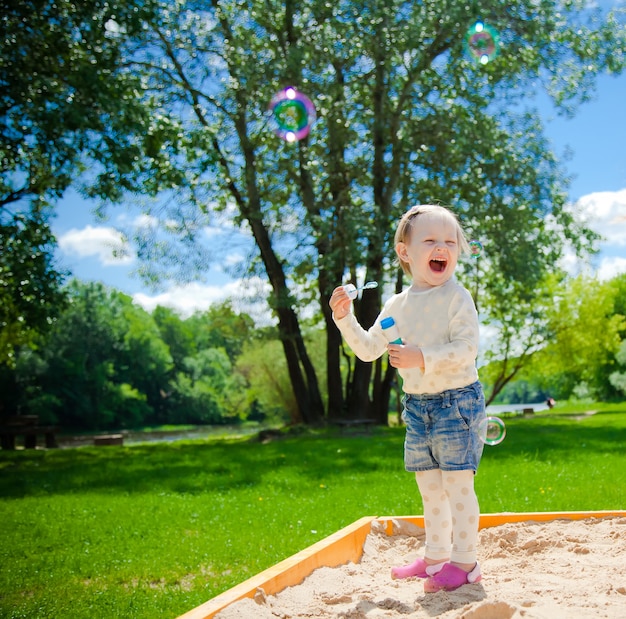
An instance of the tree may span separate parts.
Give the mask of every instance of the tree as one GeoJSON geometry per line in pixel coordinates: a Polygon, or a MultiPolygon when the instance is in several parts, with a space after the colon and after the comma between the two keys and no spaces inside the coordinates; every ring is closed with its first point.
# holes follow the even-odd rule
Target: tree
{"type": "Polygon", "coordinates": [[[169,352],[149,314],[133,304],[129,297],[97,283],[81,283],[73,279],[67,287],[68,304],[49,333],[37,340],[37,350],[29,354],[21,353],[19,361],[19,377],[27,388],[22,401],[23,408],[68,428],[79,429],[104,429],[124,427],[136,427],[140,424],[161,421],[164,415],[162,390],[167,391],[171,364],[169,352]]]}
{"type": "Polygon", "coordinates": [[[250,338],[254,337],[254,322],[251,317],[244,313],[237,313],[233,309],[231,300],[213,305],[205,312],[197,312],[186,320],[186,324],[194,334],[194,341],[198,350],[210,348],[221,348],[227,353],[230,360],[234,363],[241,353],[245,342],[250,338]]]}
{"type": "Polygon", "coordinates": [[[192,357],[185,359],[185,371],[177,374],[172,386],[170,413],[174,421],[189,423],[212,424],[222,423],[226,420],[237,420],[245,417],[248,411],[248,401],[245,380],[241,374],[233,372],[233,366],[223,349],[210,348],[202,350],[192,357]]]}
{"type": "Polygon", "coordinates": [[[566,280],[562,273],[556,272],[549,275],[530,292],[525,294],[495,295],[489,315],[484,320],[486,328],[495,327],[491,332],[497,331],[497,335],[483,343],[485,364],[480,371],[480,376],[486,389],[486,403],[490,404],[510,382],[516,379],[532,363],[533,357],[549,345],[557,328],[555,321],[548,318],[553,312],[555,298],[566,280]]]}
{"type": "MultiPolygon", "coordinates": [[[[621,343],[615,358],[618,368],[610,374],[609,381],[612,387],[618,392],[622,394],[626,394],[626,319],[619,334],[621,343]]],[[[614,312],[626,318],[626,273],[614,278],[611,283],[614,287],[615,292],[614,303],[614,312]]]]}
{"type": "Polygon", "coordinates": [[[31,213],[10,213],[8,209],[0,210],[0,417],[14,415],[20,412],[20,405],[25,395],[26,384],[21,380],[16,365],[21,351],[26,352],[36,347],[37,340],[49,331],[65,304],[65,297],[62,286],[65,275],[54,268],[53,253],[55,242],[47,223],[48,213],[44,210],[35,210],[31,213]]]}
{"type": "Polygon", "coordinates": [[[250,387],[249,392],[251,398],[264,416],[274,420],[286,421],[294,425],[302,422],[291,386],[285,361],[279,342],[275,340],[265,340],[246,344],[243,353],[237,363],[237,369],[245,378],[250,387]]]}
{"type": "MultiPolygon", "coordinates": [[[[327,301],[335,284],[358,275],[398,287],[403,284],[392,261],[393,226],[406,207],[418,202],[442,202],[452,205],[470,234],[483,240],[485,250],[475,295],[482,315],[497,328],[519,329],[528,322],[521,310],[531,308],[534,295],[569,242],[580,254],[592,249],[594,236],[566,206],[566,179],[544,138],[535,110],[527,106],[529,92],[543,84],[561,111],[570,112],[590,94],[598,71],[623,71],[626,34],[619,10],[606,15],[570,2],[561,5],[520,0],[510,3],[404,2],[397,0],[328,3],[320,0],[304,3],[288,0],[271,8],[261,0],[163,3],[139,35],[125,38],[124,56],[128,70],[142,81],[138,96],[152,112],[143,136],[128,140],[92,186],[92,195],[120,197],[117,188],[154,195],[164,192],[176,198],[152,212],[176,220],[183,239],[192,241],[195,228],[176,215],[203,211],[205,223],[235,211],[235,223],[245,225],[258,251],[252,265],[261,265],[271,285],[270,305],[278,321],[278,331],[300,417],[309,424],[321,421],[324,408],[317,375],[303,336],[299,304],[315,299],[319,304],[327,339],[326,361],[330,416],[366,414],[386,423],[388,397],[395,373],[381,361],[373,365],[355,362],[344,390],[341,373],[342,341],[331,320],[327,301]],[[267,105],[278,89],[295,85],[315,102],[318,118],[308,138],[286,145],[268,129],[267,105]],[[464,52],[465,31],[481,16],[499,31],[503,45],[499,57],[485,65],[474,63],[464,52]],[[501,302],[516,313],[499,314],[501,302]],[[127,169],[116,164],[119,160],[133,160],[127,169]]],[[[355,311],[366,328],[374,321],[381,303],[381,288],[359,299],[355,311]]],[[[473,265],[461,270],[462,280],[473,281],[473,265]]]]}
{"type": "Polygon", "coordinates": [[[55,240],[50,231],[47,221],[47,212],[37,210],[30,214],[19,213],[13,214],[0,210],[0,366],[13,366],[15,359],[15,351],[21,346],[31,345],[35,337],[49,328],[64,302],[64,296],[61,290],[64,274],[54,268],[53,255],[55,240]]]}
{"type": "Polygon", "coordinates": [[[59,197],[87,166],[84,157],[88,155],[96,165],[118,167],[127,170],[133,165],[131,148],[117,148],[118,142],[127,143],[135,135],[142,133],[142,124],[149,115],[144,102],[138,101],[139,77],[124,69],[120,54],[120,43],[126,37],[138,34],[150,13],[151,1],[110,2],[87,0],[77,3],[66,0],[26,0],[18,2],[2,0],[0,7],[0,36],[3,44],[0,62],[0,136],[0,210],[9,205],[32,199],[50,201],[59,197]]]}
{"type": "MultiPolygon", "coordinates": [[[[272,329],[268,330],[257,330],[256,337],[250,338],[243,342],[243,350],[236,363],[236,369],[245,378],[248,385],[248,396],[251,404],[264,419],[287,422],[293,426],[303,422],[295,399],[285,358],[281,354],[280,343],[272,329]]],[[[310,328],[305,333],[305,342],[315,367],[320,369],[320,392],[326,393],[323,370],[325,359],[324,332],[319,328],[310,328]]]]}
{"type": "Polygon", "coordinates": [[[125,323],[121,305],[102,284],[90,283],[85,285],[73,279],[67,287],[68,297],[68,307],[59,318],[45,343],[40,346],[45,367],[40,382],[43,393],[53,394],[58,398],[59,408],[55,412],[58,419],[63,419],[64,426],[79,429],[101,429],[114,427],[118,419],[120,391],[115,381],[116,360],[124,342],[125,323]]]}
{"type": "MultiPolygon", "coordinates": [[[[129,386],[144,398],[149,409],[144,410],[142,417],[134,420],[140,423],[158,424],[167,422],[168,410],[168,393],[172,376],[173,362],[169,347],[163,340],[157,324],[151,315],[142,308],[134,304],[131,297],[112,290],[111,297],[115,304],[120,304],[124,323],[123,343],[115,353],[114,363],[115,367],[114,377],[116,383],[129,386]]],[[[133,423],[132,418],[126,423],[133,423]]]]}
{"type": "Polygon", "coordinates": [[[133,36],[142,26],[148,14],[151,2],[107,2],[92,0],[76,3],[65,0],[28,0],[17,2],[2,0],[0,4],[0,39],[3,45],[0,60],[0,244],[0,366],[6,393],[16,392],[12,370],[17,346],[30,344],[35,336],[51,323],[61,300],[59,288],[65,276],[53,268],[54,239],[48,227],[50,206],[87,167],[83,157],[91,154],[90,176],[111,166],[127,169],[132,163],[132,153],[126,148],[116,149],[115,140],[127,141],[132,134],[143,134],[142,123],[149,115],[146,105],[135,97],[139,79],[120,65],[119,39],[110,27],[115,22],[125,36],[133,36]]]}
{"type": "Polygon", "coordinates": [[[602,399],[616,395],[611,385],[610,377],[616,368],[616,355],[619,363],[619,350],[626,323],[625,316],[617,312],[615,304],[618,288],[615,281],[601,282],[593,278],[583,275],[565,282],[554,290],[552,305],[544,307],[547,329],[542,348],[533,356],[524,374],[534,378],[537,385],[556,395],[557,388],[561,390],[560,397],[568,397],[577,385],[585,384],[593,396],[602,399]]]}
{"type": "Polygon", "coordinates": [[[619,369],[611,373],[609,377],[609,380],[612,386],[619,392],[624,395],[626,395],[626,371],[622,371],[626,368],[626,340],[623,340],[615,356],[619,369]]]}
{"type": "Polygon", "coordinates": [[[226,336],[231,350],[242,349],[250,334],[242,330],[237,341],[235,329],[229,330],[228,326],[249,324],[249,317],[218,312],[224,322],[214,325],[200,314],[193,317],[193,325],[163,308],[155,312],[158,321],[126,295],[97,283],[83,283],[72,279],[66,289],[68,302],[48,334],[37,337],[35,350],[21,349],[17,357],[15,381],[20,388],[18,403],[22,411],[40,415],[43,420],[77,430],[96,430],[176,423],[223,423],[247,418],[253,407],[244,375],[235,369],[236,357],[231,358],[225,348],[196,343],[195,338],[201,339],[226,336]],[[176,345],[173,355],[165,338],[172,338],[176,345]],[[187,342],[179,335],[187,333],[187,342]]]}
{"type": "Polygon", "coordinates": [[[185,321],[173,310],[169,308],[161,306],[157,306],[152,313],[152,317],[156,324],[162,339],[168,347],[173,361],[174,369],[179,371],[183,369],[185,358],[195,355],[198,349],[194,339],[194,335],[191,324],[185,321]]]}

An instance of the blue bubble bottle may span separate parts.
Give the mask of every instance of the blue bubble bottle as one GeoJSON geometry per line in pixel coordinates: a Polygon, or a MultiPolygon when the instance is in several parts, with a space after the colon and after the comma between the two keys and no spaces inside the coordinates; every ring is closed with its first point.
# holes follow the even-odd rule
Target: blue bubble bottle
{"type": "Polygon", "coordinates": [[[390,344],[402,344],[402,340],[397,326],[393,317],[389,316],[381,320],[381,326],[390,344]]]}

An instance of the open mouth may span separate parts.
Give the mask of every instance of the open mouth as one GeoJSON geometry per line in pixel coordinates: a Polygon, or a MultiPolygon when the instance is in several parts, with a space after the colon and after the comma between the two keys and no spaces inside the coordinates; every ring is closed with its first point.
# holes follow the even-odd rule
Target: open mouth
{"type": "Polygon", "coordinates": [[[438,258],[430,260],[430,267],[432,271],[437,272],[443,272],[446,268],[447,264],[447,260],[446,260],[442,258],[438,258]]]}

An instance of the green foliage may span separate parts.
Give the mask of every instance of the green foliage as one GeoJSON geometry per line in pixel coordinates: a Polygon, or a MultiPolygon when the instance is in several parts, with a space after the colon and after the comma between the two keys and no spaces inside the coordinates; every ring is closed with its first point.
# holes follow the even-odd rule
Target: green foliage
{"type": "Polygon", "coordinates": [[[249,385],[249,397],[263,417],[273,421],[296,423],[301,422],[290,381],[287,367],[279,342],[274,339],[245,345],[242,353],[237,362],[237,369],[246,379],[249,385]]]}
{"type": "Polygon", "coordinates": [[[531,294],[524,293],[523,299],[518,296],[505,297],[500,304],[496,303],[496,298],[492,298],[493,306],[490,311],[490,317],[483,317],[486,325],[491,328],[491,336],[484,345],[485,349],[484,356],[486,363],[480,370],[480,378],[487,387],[487,404],[491,403],[511,380],[515,379],[537,353],[546,347],[553,336],[553,330],[548,318],[553,309],[555,296],[565,280],[561,273],[556,272],[548,275],[538,284],[531,294]]]}
{"type": "MultiPolygon", "coordinates": [[[[336,284],[359,273],[382,284],[397,281],[392,244],[393,226],[404,209],[418,201],[451,204],[471,236],[480,237],[486,251],[478,261],[461,263],[458,276],[471,287],[485,322],[495,331],[494,356],[506,366],[497,378],[500,386],[516,374],[534,350],[516,348],[515,341],[535,342],[548,332],[541,310],[547,303],[548,278],[568,245],[580,256],[593,251],[597,237],[567,204],[567,178],[547,142],[530,96],[544,86],[561,114],[570,114],[592,94],[595,77],[602,72],[621,73],[625,65],[624,11],[576,2],[490,1],[477,7],[456,2],[329,2],[285,3],[270,10],[262,0],[214,2],[69,3],[33,0],[25,3],[7,3],[2,68],[4,127],[2,194],[5,202],[24,195],[59,195],[83,165],[93,164],[83,180],[87,194],[112,202],[145,195],[161,197],[143,208],[162,225],[148,237],[136,238],[147,279],[201,273],[208,257],[222,258],[196,241],[203,226],[228,221],[249,230],[256,252],[249,263],[266,274],[298,417],[314,424],[324,413],[319,378],[300,329],[301,307],[318,301],[327,339],[326,363],[329,417],[372,409],[371,395],[388,389],[394,377],[360,363],[342,376],[340,341],[330,316],[327,299],[336,284]],[[293,145],[281,141],[268,127],[267,106],[275,92],[293,84],[313,99],[318,117],[309,137],[293,145]],[[475,64],[464,52],[464,34],[476,19],[488,16],[503,45],[502,53],[486,65],[475,64]]],[[[381,306],[381,287],[357,303],[357,315],[367,328],[381,306]]],[[[187,352],[170,350],[175,368],[180,372],[187,352]]],[[[210,345],[225,349],[232,363],[234,352],[227,341],[210,345]]],[[[384,419],[388,402],[374,402],[384,419]]]]}
{"type": "MultiPolygon", "coordinates": [[[[614,295],[614,305],[615,313],[626,317],[626,274],[621,274],[610,280],[611,285],[614,287],[615,294],[614,295]]],[[[626,325],[621,332],[621,336],[626,336],[626,325]]]]}
{"type": "MultiPolygon", "coordinates": [[[[257,410],[256,415],[265,420],[299,424],[303,422],[294,397],[287,364],[279,342],[273,330],[261,337],[245,343],[241,354],[237,360],[237,371],[243,375],[249,385],[248,395],[257,410]]],[[[320,385],[322,394],[327,397],[327,391],[324,379],[324,352],[323,331],[313,328],[306,335],[305,340],[313,362],[321,377],[320,385]]]]}
{"type": "Polygon", "coordinates": [[[115,354],[115,380],[132,385],[145,403],[144,414],[130,422],[132,428],[145,422],[158,423],[167,418],[163,394],[167,387],[174,366],[170,349],[161,337],[160,331],[153,317],[147,312],[133,303],[129,296],[112,291],[111,296],[115,302],[121,304],[124,324],[123,342],[115,354]]]}
{"type": "Polygon", "coordinates": [[[73,280],[68,287],[68,307],[59,317],[47,340],[40,347],[40,354],[46,368],[39,381],[43,390],[56,396],[62,404],[54,413],[69,427],[95,429],[112,427],[123,419],[117,416],[117,406],[123,393],[114,386],[115,362],[124,340],[125,325],[122,304],[99,283],[83,284],[73,280]]]}
{"type": "Polygon", "coordinates": [[[611,373],[609,377],[610,384],[622,394],[626,394],[626,340],[622,340],[620,347],[615,356],[616,360],[620,367],[624,369],[624,371],[616,371],[611,373]]]}
{"type": "Polygon", "coordinates": [[[131,428],[140,426],[145,420],[150,418],[151,410],[147,403],[147,397],[137,389],[126,383],[108,383],[106,387],[107,395],[107,404],[118,427],[129,427],[131,428]]]}
{"type": "MultiPolygon", "coordinates": [[[[133,164],[132,152],[133,136],[144,135],[143,125],[150,116],[145,104],[136,97],[141,87],[139,77],[123,68],[121,49],[127,38],[137,35],[150,12],[151,2],[103,2],[99,0],[86,0],[76,3],[69,0],[26,0],[18,2],[3,0],[0,6],[0,39],[2,43],[2,55],[0,59],[0,133],[0,207],[23,200],[51,200],[60,197],[73,180],[86,168],[85,157],[89,156],[103,167],[114,166],[129,170],[133,164]]],[[[123,187],[110,184],[108,196],[113,199],[123,187]]],[[[140,149],[134,147],[136,158],[140,149]]]]}
{"type": "Polygon", "coordinates": [[[506,404],[533,403],[545,401],[550,396],[555,396],[560,398],[562,394],[555,389],[549,390],[540,388],[533,380],[521,379],[510,381],[491,402],[494,404],[506,404]]]}
{"type": "MultiPolygon", "coordinates": [[[[241,421],[261,412],[244,374],[236,369],[239,352],[246,345],[253,345],[252,321],[249,316],[237,314],[227,304],[215,307],[205,314],[197,314],[185,320],[167,308],[157,308],[152,315],[133,303],[130,297],[96,283],[81,283],[74,280],[66,288],[68,303],[47,335],[37,338],[37,350],[23,349],[19,352],[15,370],[4,372],[16,387],[16,408],[22,412],[37,414],[48,423],[56,423],[66,430],[95,430],[128,428],[165,424],[216,424],[241,421]]],[[[272,410],[276,415],[282,403],[273,403],[272,410]]]]}
{"type": "Polygon", "coordinates": [[[174,367],[178,370],[182,370],[184,359],[198,351],[195,343],[193,331],[189,322],[181,320],[179,316],[172,309],[160,306],[157,306],[153,312],[152,316],[159,330],[160,336],[169,349],[173,361],[174,367]]]}
{"type": "MultiPolygon", "coordinates": [[[[479,261],[460,265],[460,279],[471,284],[483,317],[497,333],[499,358],[521,357],[511,344],[512,340],[546,330],[536,307],[545,303],[546,279],[569,244],[581,255],[593,250],[596,237],[567,205],[567,178],[550,148],[529,96],[543,83],[561,113],[570,113],[591,94],[595,77],[600,71],[622,72],[624,65],[623,11],[604,12],[574,3],[494,2],[481,5],[479,14],[463,4],[434,2],[328,3],[321,1],[268,8],[258,0],[247,3],[225,2],[213,5],[166,4],[127,57],[145,83],[144,100],[159,110],[154,116],[150,154],[140,166],[111,172],[121,183],[146,192],[144,168],[149,167],[161,190],[169,189],[177,194],[176,206],[164,214],[161,205],[150,212],[180,222],[181,239],[192,240],[184,221],[196,204],[205,210],[208,222],[236,208],[235,221],[247,223],[272,290],[270,304],[276,314],[300,414],[317,376],[309,371],[297,324],[296,288],[302,304],[319,301],[327,332],[331,417],[344,409],[339,345],[327,306],[330,291],[347,276],[362,272],[381,283],[395,281],[392,241],[394,223],[405,209],[416,202],[440,202],[452,205],[470,234],[481,239],[486,251],[479,261]],[[317,120],[308,138],[289,146],[269,131],[266,108],[275,92],[289,83],[304,91],[317,107],[317,120]],[[502,53],[486,66],[477,65],[463,53],[464,32],[476,19],[484,15],[501,34],[502,53]]],[[[360,388],[347,407],[367,406],[371,389],[370,368],[357,364],[349,379],[360,388]]],[[[367,328],[380,308],[380,290],[363,298],[356,312],[367,328]]]]}
{"type": "Polygon", "coordinates": [[[586,383],[592,396],[605,398],[615,395],[608,378],[615,366],[615,357],[621,342],[620,334],[626,327],[626,316],[616,313],[614,306],[617,287],[611,282],[601,282],[589,277],[581,276],[569,281],[554,294],[554,304],[546,311],[551,337],[545,348],[534,357],[529,374],[542,378],[540,384],[549,389],[550,381],[569,383],[569,390],[561,395],[567,397],[576,384],[586,383]]]}
{"type": "Polygon", "coordinates": [[[522,360],[513,356],[506,362],[494,360],[480,370],[481,378],[492,392],[496,390],[494,384],[507,368],[511,369],[511,382],[503,386],[497,401],[511,402],[538,401],[549,395],[561,400],[575,396],[611,399],[620,396],[620,364],[624,365],[619,352],[626,334],[626,322],[623,289],[626,277],[622,275],[604,282],[582,275],[576,278],[564,280],[548,290],[545,306],[536,308],[542,328],[539,332],[525,331],[525,339],[522,343],[512,340],[517,351],[526,350],[526,358],[522,360]]]}
{"type": "Polygon", "coordinates": [[[213,305],[204,312],[194,314],[184,323],[194,332],[194,336],[198,349],[211,348],[219,348],[224,350],[232,362],[241,354],[245,342],[256,335],[254,322],[248,315],[235,312],[229,300],[213,305]]]}
{"type": "MultiPolygon", "coordinates": [[[[402,459],[403,428],[375,429],[369,436],[350,436],[313,432],[268,443],[247,440],[187,441],[108,448],[85,448],[51,451],[0,452],[0,521],[0,562],[12,568],[0,571],[0,615],[19,617],[176,617],[364,516],[397,516],[423,513],[413,475],[403,471],[402,459]]],[[[625,404],[610,406],[594,403],[590,408],[601,411],[591,416],[549,415],[507,420],[507,437],[500,446],[486,448],[475,482],[482,513],[611,510],[624,508],[626,415],[625,404]]]]}
{"type": "Polygon", "coordinates": [[[64,302],[64,298],[61,287],[65,276],[53,267],[53,253],[56,242],[48,227],[48,212],[44,209],[34,209],[29,212],[10,213],[7,208],[0,207],[0,372],[4,366],[12,367],[15,362],[15,351],[22,346],[32,346],[35,338],[49,329],[64,302]]]}
{"type": "Polygon", "coordinates": [[[247,383],[242,375],[233,372],[233,367],[225,351],[219,348],[209,348],[199,351],[195,356],[186,358],[183,362],[185,372],[179,372],[172,385],[171,402],[169,418],[171,423],[181,422],[210,424],[223,422],[227,418],[236,419],[245,417],[249,411],[247,405],[247,383]]]}

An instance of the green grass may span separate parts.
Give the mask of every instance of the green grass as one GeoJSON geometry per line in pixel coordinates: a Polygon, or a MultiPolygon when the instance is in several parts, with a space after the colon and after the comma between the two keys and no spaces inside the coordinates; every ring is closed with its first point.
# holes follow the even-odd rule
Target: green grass
{"type": "MultiPolygon", "coordinates": [[[[42,451],[0,452],[0,562],[0,616],[14,618],[175,617],[363,516],[421,514],[421,503],[412,475],[402,469],[403,428],[389,428],[362,435],[313,432],[264,444],[244,439],[186,441],[118,447],[42,451]]],[[[500,446],[486,448],[476,482],[482,512],[626,509],[626,403],[590,407],[602,412],[581,419],[567,415],[573,411],[562,408],[549,415],[507,419],[507,437],[500,446]]]]}

